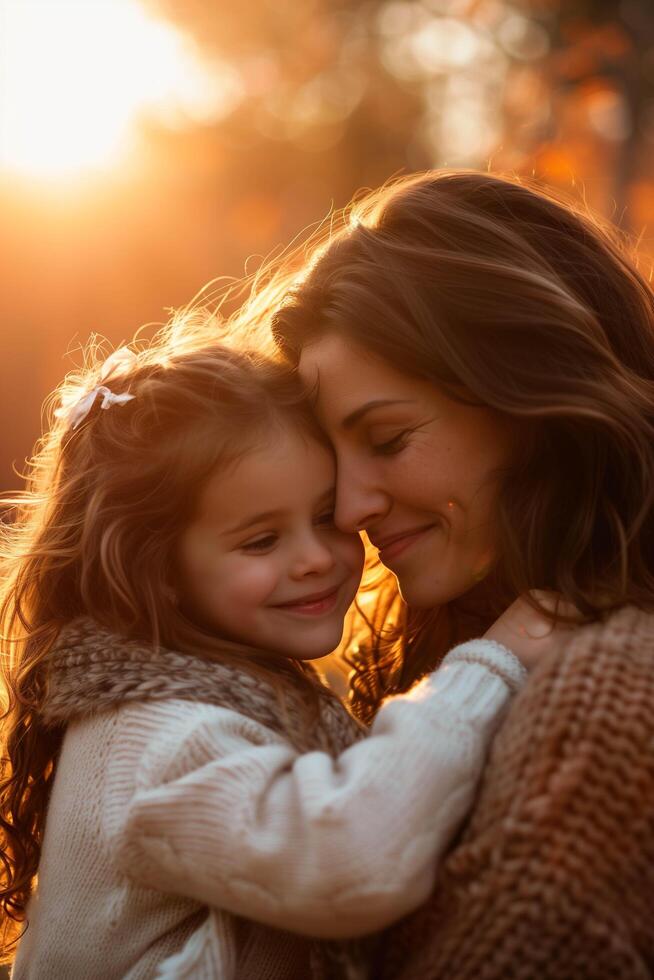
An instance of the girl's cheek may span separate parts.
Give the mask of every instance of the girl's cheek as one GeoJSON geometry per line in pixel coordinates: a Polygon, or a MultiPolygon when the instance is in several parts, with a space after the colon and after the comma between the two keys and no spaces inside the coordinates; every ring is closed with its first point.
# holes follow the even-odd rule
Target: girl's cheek
{"type": "Polygon", "coordinates": [[[232,583],[232,591],[239,591],[241,598],[253,604],[265,600],[273,591],[280,577],[276,564],[269,556],[249,557],[240,560],[238,566],[233,568],[230,575],[232,583]]]}

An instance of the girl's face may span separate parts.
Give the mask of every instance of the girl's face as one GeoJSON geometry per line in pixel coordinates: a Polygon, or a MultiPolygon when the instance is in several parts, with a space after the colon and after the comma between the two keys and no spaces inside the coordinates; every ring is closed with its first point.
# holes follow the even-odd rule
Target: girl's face
{"type": "Polygon", "coordinates": [[[306,384],[317,391],[317,413],[337,453],[336,525],[345,533],[365,528],[383,563],[395,574],[403,599],[416,608],[429,608],[443,604],[470,590],[483,579],[497,558],[496,498],[500,476],[509,463],[514,439],[507,423],[490,409],[470,406],[451,399],[429,382],[404,374],[363,348],[333,333],[304,347],[299,368],[306,384]]]}
{"type": "Polygon", "coordinates": [[[178,555],[184,603],[210,628],[228,638],[269,652],[299,659],[312,659],[331,653],[342,637],[344,618],[358,588],[363,566],[363,545],[358,533],[338,530],[333,521],[335,470],[332,454],[311,437],[290,429],[273,431],[265,448],[252,450],[231,467],[212,476],[201,492],[195,519],[182,535],[178,555]]]}

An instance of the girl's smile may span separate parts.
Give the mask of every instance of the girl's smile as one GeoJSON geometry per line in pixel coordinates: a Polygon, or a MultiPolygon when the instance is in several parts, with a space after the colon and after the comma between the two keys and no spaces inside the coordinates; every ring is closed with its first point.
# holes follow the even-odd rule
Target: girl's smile
{"type": "Polygon", "coordinates": [[[282,611],[304,615],[319,616],[326,612],[331,612],[336,603],[341,586],[335,586],[335,587],[285,603],[278,604],[273,607],[282,611]]]}

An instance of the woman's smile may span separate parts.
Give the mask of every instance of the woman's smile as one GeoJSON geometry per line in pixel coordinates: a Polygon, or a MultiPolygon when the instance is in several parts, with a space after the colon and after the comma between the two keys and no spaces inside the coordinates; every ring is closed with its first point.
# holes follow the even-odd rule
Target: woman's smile
{"type": "Polygon", "coordinates": [[[369,538],[374,547],[378,548],[380,560],[386,565],[393,559],[404,553],[414,545],[424,540],[427,535],[439,526],[433,522],[425,526],[410,528],[378,539],[370,533],[369,538]]]}

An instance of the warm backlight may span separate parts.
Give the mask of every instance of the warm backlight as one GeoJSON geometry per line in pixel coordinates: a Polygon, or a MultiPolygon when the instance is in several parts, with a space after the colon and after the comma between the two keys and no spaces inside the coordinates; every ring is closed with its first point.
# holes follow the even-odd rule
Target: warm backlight
{"type": "Polygon", "coordinates": [[[156,20],[135,0],[0,0],[0,167],[43,177],[64,175],[112,165],[126,152],[138,117],[145,112],[158,114],[173,122],[185,114],[201,118],[217,114],[234,95],[234,80],[203,64],[190,42],[171,25],[156,20]]]}

